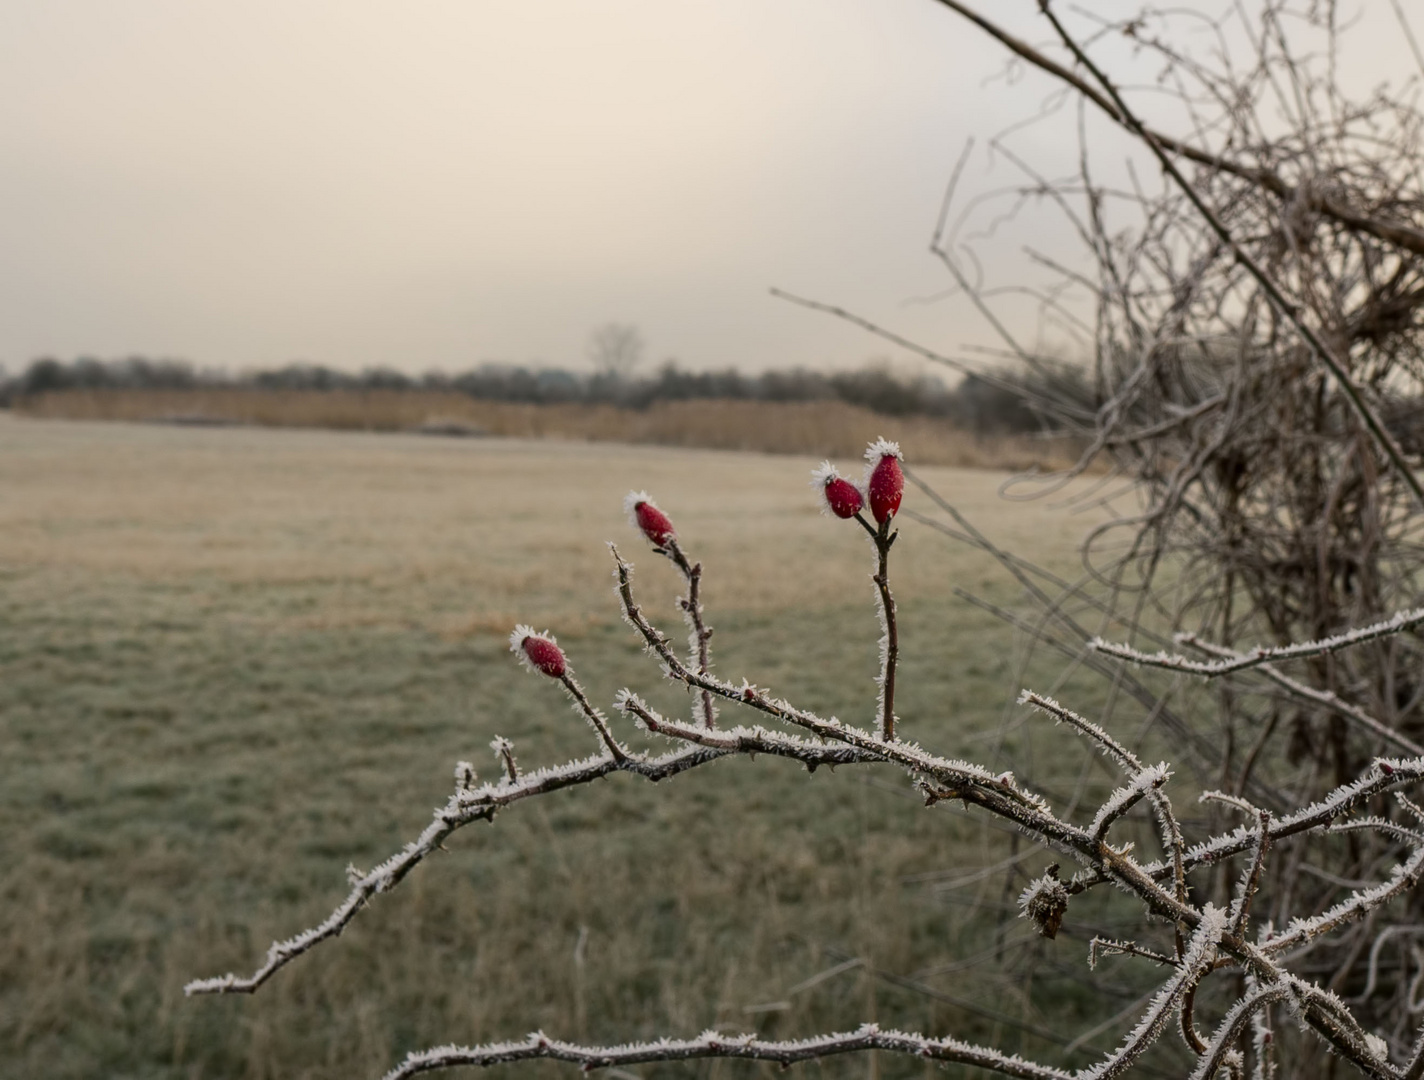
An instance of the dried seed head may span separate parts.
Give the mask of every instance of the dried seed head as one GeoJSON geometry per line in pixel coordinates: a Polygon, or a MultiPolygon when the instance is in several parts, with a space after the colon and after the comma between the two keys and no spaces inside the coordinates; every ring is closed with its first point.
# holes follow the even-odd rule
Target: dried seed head
{"type": "Polygon", "coordinates": [[[867,448],[865,457],[869,466],[865,486],[871,511],[877,523],[883,524],[898,512],[903,495],[904,478],[900,463],[903,457],[898,444],[881,438],[867,448]]]}
{"type": "Polygon", "coordinates": [[[676,537],[676,531],[670,519],[659,509],[645,491],[630,492],[625,498],[624,505],[631,524],[642,532],[655,547],[662,547],[676,537]]]}
{"type": "Polygon", "coordinates": [[[1021,917],[1027,917],[1036,925],[1041,935],[1050,939],[1055,938],[1069,903],[1069,894],[1066,887],[1057,877],[1057,865],[1050,867],[1045,874],[1031,882],[1022,892],[1018,901],[1021,910],[1021,917]]]}
{"type": "Polygon", "coordinates": [[[555,678],[561,678],[567,670],[566,660],[555,639],[547,632],[538,635],[530,626],[519,624],[510,636],[510,649],[528,669],[555,678]]]}
{"type": "Polygon", "coordinates": [[[841,477],[835,466],[828,461],[812,472],[812,485],[818,488],[822,495],[825,509],[838,518],[847,519],[852,517],[861,510],[864,504],[864,499],[859,489],[849,481],[841,477]]]}

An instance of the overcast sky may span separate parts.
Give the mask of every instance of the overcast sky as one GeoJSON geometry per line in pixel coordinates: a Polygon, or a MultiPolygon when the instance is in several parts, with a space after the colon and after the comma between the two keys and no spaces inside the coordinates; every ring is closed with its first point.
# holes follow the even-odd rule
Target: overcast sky
{"type": "MultiPolygon", "coordinates": [[[[1005,80],[1003,50],[934,0],[212,0],[0,0],[0,363],[14,371],[39,355],[168,356],[226,368],[267,367],[300,359],[345,368],[462,369],[487,360],[582,366],[591,329],[610,320],[639,325],[654,363],[674,356],[686,367],[844,366],[894,352],[846,324],[769,297],[770,285],[847,306],[948,351],[990,338],[963,302],[917,303],[948,283],[926,249],[945,183],[967,137],[983,139],[1036,110],[1054,85],[1036,72],[1005,80]]],[[[1387,0],[1369,0],[1345,55],[1347,71],[1362,84],[1416,73],[1387,0]]],[[[1070,115],[1023,133],[1016,144],[1052,173],[1071,172],[1076,152],[1070,115]]],[[[1025,235],[1046,246],[1068,242],[1051,213],[980,249],[992,272],[1014,280],[1025,235]]],[[[979,0],[981,8],[1046,41],[1034,0],[979,0]]],[[[976,156],[964,179],[967,195],[1015,179],[976,156]]]]}

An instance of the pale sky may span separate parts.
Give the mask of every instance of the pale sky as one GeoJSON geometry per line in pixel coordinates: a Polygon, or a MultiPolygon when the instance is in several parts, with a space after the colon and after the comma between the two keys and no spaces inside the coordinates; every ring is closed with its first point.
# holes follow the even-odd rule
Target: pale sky
{"type": "MultiPolygon", "coordinates": [[[[771,285],[851,308],[946,352],[992,337],[964,302],[913,303],[949,283],[926,249],[945,183],[967,138],[985,139],[1036,110],[1055,85],[1035,72],[1005,81],[1003,50],[934,0],[181,0],[0,0],[0,362],[14,372],[38,355],[165,356],[240,370],[303,360],[343,368],[464,369],[485,361],[583,366],[589,331],[608,320],[638,324],[653,363],[675,356],[686,368],[844,366],[895,352],[848,325],[769,297],[771,285]]],[[[1347,72],[1368,84],[1417,74],[1386,0],[1367,0],[1344,57],[1347,72]]],[[[1066,245],[1063,225],[1047,211],[979,250],[1001,281],[1029,272],[1021,244],[1066,245]]],[[[1056,176],[1072,171],[1077,154],[1070,114],[1020,135],[1014,145],[1056,176]]],[[[979,7],[1042,43],[1049,35],[1033,0],[979,0],[979,7]]],[[[981,152],[965,174],[966,195],[1016,180],[981,152]]],[[[1229,9],[1225,1],[1186,5],[1210,13],[1229,9]]]]}

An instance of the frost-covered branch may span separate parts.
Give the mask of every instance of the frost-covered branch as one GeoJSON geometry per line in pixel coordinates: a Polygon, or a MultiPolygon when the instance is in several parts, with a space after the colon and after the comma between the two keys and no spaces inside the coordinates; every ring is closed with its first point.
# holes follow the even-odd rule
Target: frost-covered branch
{"type": "Polygon", "coordinates": [[[1125,1072],[1161,1034],[1189,991],[1193,989],[1211,966],[1228,924],[1228,912],[1208,905],[1203,909],[1200,923],[1190,939],[1177,971],[1154,997],[1138,1022],[1117,1050],[1095,1065],[1076,1074],[1077,1080],[1108,1080],[1125,1072]]]}
{"type": "Polygon", "coordinates": [[[867,504],[877,524],[872,530],[859,514],[856,518],[867,528],[875,548],[877,561],[873,581],[876,586],[877,611],[881,622],[879,692],[878,699],[879,733],[883,740],[892,741],[896,738],[895,687],[899,649],[897,608],[889,583],[889,552],[898,535],[892,531],[892,520],[899,510],[903,494],[904,480],[900,463],[902,458],[898,444],[880,438],[866,450],[867,471],[864,483],[867,504]]]}
{"type": "Polygon", "coordinates": [[[896,737],[895,686],[899,649],[897,608],[889,582],[889,552],[898,535],[891,526],[900,509],[904,488],[903,457],[898,444],[881,438],[870,445],[865,452],[866,471],[861,485],[857,486],[842,477],[834,465],[828,461],[812,472],[812,485],[821,492],[824,513],[838,518],[855,520],[867,533],[875,551],[876,566],[871,578],[876,587],[877,612],[882,632],[880,641],[877,708],[878,730],[881,738],[890,742],[896,737]],[[872,526],[862,514],[865,509],[869,510],[876,523],[872,526]]]}
{"type": "Polygon", "coordinates": [[[1388,879],[1370,888],[1356,891],[1344,900],[1318,915],[1293,919],[1286,931],[1277,935],[1260,947],[1266,954],[1277,954],[1337,929],[1345,923],[1386,905],[1393,899],[1417,884],[1424,871],[1424,845],[1415,848],[1405,861],[1394,868],[1388,879]]]}
{"type": "MultiPolygon", "coordinates": [[[[1134,784],[1141,784],[1143,793],[1150,801],[1161,830],[1163,847],[1172,860],[1176,900],[1181,905],[1185,900],[1184,840],[1169,800],[1161,788],[1161,782],[1153,782],[1157,773],[1165,774],[1170,771],[1164,762],[1155,768],[1153,776],[1144,781],[1143,777],[1148,771],[1135,755],[1096,724],[1068,709],[1052,699],[1025,689],[1020,695],[1020,703],[1029,705],[1067,724],[1097,743],[1132,779],[1134,784]]],[[[1095,818],[1095,831],[1099,823],[1095,818]]]]}
{"type": "MultiPolygon", "coordinates": [[[[1249,992],[1232,1006],[1215,1030],[1204,1054],[1199,1057],[1188,1080],[1211,1080],[1216,1077],[1225,1057],[1230,1054],[1248,1024],[1273,1003],[1290,997],[1290,989],[1282,984],[1272,984],[1249,992]]],[[[1257,1056],[1264,1056],[1262,1049],[1258,1047],[1257,1056]]]]}
{"type": "Polygon", "coordinates": [[[1253,900],[1258,889],[1263,868],[1270,845],[1270,814],[1265,811],[1259,811],[1260,827],[1249,864],[1241,879],[1234,904],[1231,936],[1243,937],[1253,900]]]}
{"type": "Polygon", "coordinates": [[[233,974],[195,980],[185,985],[186,994],[252,993],[277,971],[318,944],[339,934],[373,897],[392,889],[457,830],[476,821],[491,821],[499,810],[525,799],[584,784],[623,771],[654,781],[666,779],[726,755],[722,752],[689,746],[653,757],[629,757],[619,761],[606,753],[522,774],[518,780],[503,779],[472,790],[459,788],[415,840],[368,872],[348,871],[352,887],[346,898],[320,924],[270,946],[265,962],[248,978],[233,974]]]}
{"type": "MultiPolygon", "coordinates": [[[[1408,759],[1379,759],[1373,768],[1357,779],[1330,792],[1326,797],[1295,812],[1273,819],[1268,832],[1272,845],[1285,838],[1324,829],[1369,798],[1424,779],[1424,758],[1408,759]]],[[[1253,846],[1259,835],[1257,830],[1239,827],[1230,832],[1218,834],[1188,848],[1184,856],[1184,865],[1189,869],[1247,851],[1253,846]]],[[[1172,870],[1169,864],[1152,863],[1143,868],[1155,879],[1164,876],[1172,870]]]]}
{"type": "MultiPolygon", "coordinates": [[[[689,662],[703,675],[710,671],[710,640],[714,631],[706,623],[701,597],[702,565],[690,561],[679,543],[676,530],[671,521],[645,491],[629,492],[624,504],[631,523],[640,530],[653,546],[654,551],[667,557],[685,578],[689,593],[677,601],[689,628],[689,662]]],[[[713,696],[703,689],[698,698],[702,723],[709,728],[715,727],[716,711],[713,696]]]]}
{"type": "Polygon", "coordinates": [[[478,785],[473,764],[457,764],[455,790],[417,838],[368,873],[352,871],[350,892],[322,923],[271,946],[255,973],[196,980],[185,988],[189,994],[252,993],[288,963],[341,932],[375,895],[392,889],[457,831],[514,804],[622,773],[659,781],[716,760],[768,755],[814,770],[822,766],[880,764],[898,767],[930,806],[953,800],[1008,822],[1047,851],[1066,853],[1078,866],[1074,876],[1060,880],[1058,862],[1031,881],[1018,898],[1022,914],[1047,938],[1056,940],[1075,896],[1110,881],[1132,900],[1144,934],[1170,931],[1171,950],[1094,936],[1088,951],[1090,966],[1106,951],[1168,967],[1169,975],[1113,1051],[1076,1073],[966,1042],[864,1026],[855,1031],[782,1041],[707,1032],[698,1037],[602,1046],[574,1044],[536,1033],[523,1041],[434,1048],[411,1054],[388,1075],[390,1080],[457,1066],[484,1066],[546,1057],[593,1069],[706,1058],[743,1058],[790,1064],[851,1052],[874,1050],[966,1065],[1028,1080],[1108,1080],[1130,1070],[1176,1018],[1202,1078],[1224,1067],[1241,1076],[1246,1058],[1240,1045],[1248,1024],[1255,1024],[1255,1060],[1263,1060],[1262,1010],[1284,1000],[1320,1038],[1370,1076],[1396,1077],[1382,1044],[1337,994],[1290,969],[1303,946],[1385,906],[1424,878],[1424,832],[1376,813],[1349,817],[1367,802],[1393,791],[1408,817],[1424,816],[1399,790],[1424,778],[1424,757],[1377,760],[1359,777],[1294,813],[1272,815],[1231,792],[1208,792],[1202,797],[1245,812],[1252,825],[1205,836],[1189,847],[1166,791],[1174,773],[1166,761],[1150,766],[1106,728],[1042,694],[1025,690],[1020,701],[1088,738],[1127,778],[1097,804],[1086,828],[1059,817],[1042,795],[1010,774],[933,752],[895,732],[893,705],[895,663],[893,606],[884,573],[895,510],[888,510],[875,470],[899,472],[899,457],[875,443],[865,491],[822,470],[817,480],[834,517],[857,517],[867,504],[878,525],[860,520],[876,542],[881,613],[890,647],[882,651],[881,694],[874,731],[801,708],[744,679],[736,683],[711,672],[699,591],[702,567],[685,558],[668,517],[640,492],[630,505],[636,526],[683,571],[689,594],[679,602],[692,633],[686,658],[645,614],[633,586],[633,567],[612,547],[618,596],[625,617],[665,677],[692,690],[698,702],[689,719],[666,717],[631,687],[618,692],[608,716],[589,698],[554,636],[520,624],[509,639],[512,652],[529,671],[558,685],[595,739],[596,753],[549,767],[521,770],[508,739],[492,742],[500,778],[478,785]],[[1253,899],[1263,886],[1265,868],[1282,841],[1320,838],[1345,830],[1384,838],[1408,852],[1386,879],[1357,887],[1318,914],[1290,919],[1283,932],[1266,930],[1249,939],[1253,899]],[[1166,855],[1160,863],[1139,863],[1128,842],[1113,843],[1108,834],[1141,802],[1149,803],[1166,855]],[[1193,896],[1186,877],[1195,868],[1246,855],[1224,905],[1193,896]],[[1195,1027],[1196,998],[1209,990],[1218,998],[1210,1014],[1224,1017],[1205,1040],[1195,1027]],[[712,701],[747,711],[758,722],[715,725],[712,701]],[[626,740],[638,731],[674,746],[657,754],[626,740]],[[1237,978],[1208,980],[1219,969],[1231,969],[1247,982],[1244,994],[1234,990],[1237,978]]]}
{"type": "Polygon", "coordinates": [[[1102,954],[1119,954],[1146,959],[1158,964],[1175,967],[1176,960],[1171,956],[1140,946],[1136,942],[1119,940],[1094,936],[1089,943],[1089,967],[1095,969],[1102,954]]]}
{"type": "Polygon", "coordinates": [[[1099,809],[1089,829],[1094,842],[1102,840],[1113,823],[1125,814],[1145,796],[1161,786],[1170,777],[1170,769],[1163,763],[1139,772],[1128,785],[1115,790],[1099,809]]]}
{"type": "Polygon", "coordinates": [[[822,765],[859,764],[884,761],[874,753],[849,746],[813,742],[795,735],[766,729],[759,726],[749,727],[741,725],[724,729],[710,730],[700,726],[686,725],[664,717],[631,691],[623,691],[616,700],[615,707],[635,718],[639,725],[649,732],[731,754],[762,754],[789,758],[799,761],[811,771],[822,765]]]}
{"type": "MultiPolygon", "coordinates": [[[[1331,653],[1367,642],[1401,634],[1424,624],[1424,607],[1400,612],[1388,619],[1323,639],[1282,646],[1260,646],[1246,653],[1232,652],[1230,656],[1216,661],[1195,661],[1181,654],[1169,653],[1163,650],[1153,653],[1142,652],[1126,645],[1095,638],[1090,642],[1090,647],[1103,654],[1144,666],[1148,666],[1213,678],[1275,662],[1313,657],[1331,653]]],[[[1196,638],[1185,635],[1178,640],[1200,646],[1196,638]]]]}
{"type": "MultiPolygon", "coordinates": [[[[1346,701],[1333,692],[1312,687],[1281,672],[1269,663],[1261,663],[1252,669],[1294,696],[1320,704],[1411,755],[1424,757],[1424,747],[1388,726],[1362,709],[1346,701]]],[[[1203,641],[1195,634],[1182,634],[1177,637],[1178,642],[1229,660],[1246,659],[1242,654],[1215,644],[1203,641]]]]}
{"type": "Polygon", "coordinates": [[[1075,1074],[951,1038],[935,1038],[889,1030],[868,1023],[855,1032],[831,1034],[801,1040],[769,1041],[749,1035],[726,1035],[711,1030],[694,1039],[633,1043],[611,1046],[588,1046],[558,1041],[536,1032],[523,1041],[470,1047],[447,1046],[410,1054],[400,1066],[388,1073],[384,1080],[400,1080],[424,1072],[459,1066],[487,1066],[543,1058],[575,1063],[585,1070],[660,1062],[671,1062],[710,1058],[735,1058],[776,1062],[784,1066],[852,1052],[880,1050],[929,1060],[965,1064],[1024,1080],[1072,1080],[1075,1074]]]}
{"type": "Polygon", "coordinates": [[[971,802],[1050,836],[1072,850],[1086,852],[1087,833],[1054,817],[1041,797],[1020,788],[1010,774],[995,773],[977,764],[933,755],[916,744],[897,739],[893,742],[833,717],[824,718],[765,692],[745,679],[739,684],[689,670],[672,648],[669,639],[647,619],[635,597],[632,582],[633,566],[622,558],[615,545],[609,545],[614,559],[624,616],[642,636],[649,652],[662,662],[668,677],[695,689],[703,689],[825,739],[846,744],[870,753],[874,758],[928,778],[941,787],[940,797],[971,802]]]}

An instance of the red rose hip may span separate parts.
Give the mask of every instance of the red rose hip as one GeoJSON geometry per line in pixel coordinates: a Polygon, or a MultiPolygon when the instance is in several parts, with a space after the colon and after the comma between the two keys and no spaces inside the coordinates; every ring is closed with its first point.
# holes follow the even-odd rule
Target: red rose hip
{"type": "Polygon", "coordinates": [[[625,509],[629,515],[630,522],[644,534],[647,539],[657,547],[663,547],[676,537],[676,531],[670,519],[651,499],[646,492],[630,492],[625,499],[625,509]]]}
{"type": "Polygon", "coordinates": [[[898,444],[882,439],[869,446],[866,452],[866,459],[869,466],[866,487],[871,512],[877,523],[883,524],[898,512],[902,499],[904,487],[904,478],[900,463],[902,456],[898,444]]]}
{"type": "Polygon", "coordinates": [[[547,633],[538,634],[529,626],[520,623],[511,634],[510,643],[511,649],[524,665],[531,670],[553,678],[562,678],[567,670],[566,659],[553,636],[547,633]]]}
{"type": "Polygon", "coordinates": [[[864,499],[859,489],[849,481],[840,476],[834,465],[827,461],[822,463],[821,467],[813,471],[813,485],[819,488],[824,501],[824,508],[838,518],[847,519],[855,516],[864,506],[864,499]]]}

